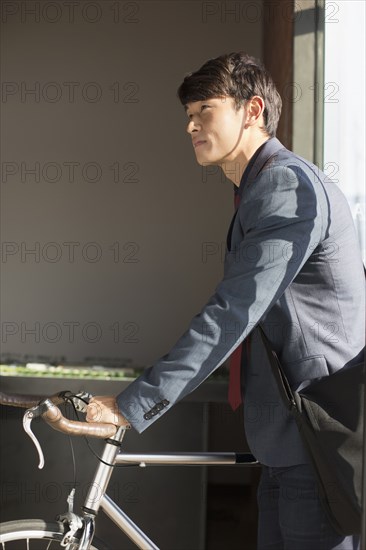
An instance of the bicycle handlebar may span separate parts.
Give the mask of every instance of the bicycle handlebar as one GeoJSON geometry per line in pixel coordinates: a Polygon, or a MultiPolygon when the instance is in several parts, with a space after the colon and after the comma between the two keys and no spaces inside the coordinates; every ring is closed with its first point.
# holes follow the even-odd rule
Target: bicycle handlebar
{"type": "Polygon", "coordinates": [[[70,420],[64,417],[58,407],[53,403],[51,399],[46,399],[43,403],[48,409],[41,415],[44,420],[48,424],[54,429],[69,435],[82,436],[86,436],[104,439],[112,437],[117,432],[117,426],[113,424],[94,422],[90,423],[70,420]]]}
{"type": "Polygon", "coordinates": [[[64,417],[57,405],[70,400],[73,402],[75,409],[85,412],[86,406],[91,395],[81,392],[75,395],[68,391],[64,391],[50,397],[30,395],[7,395],[0,392],[0,404],[27,408],[23,417],[23,426],[26,433],[32,440],[38,452],[39,458],[39,469],[43,468],[44,464],[44,458],[41,446],[31,428],[31,423],[33,419],[40,416],[54,429],[68,435],[81,436],[86,436],[103,439],[107,439],[112,437],[116,434],[118,427],[113,424],[94,422],[89,423],[71,420],[64,417]]]}
{"type": "Polygon", "coordinates": [[[40,401],[44,400],[48,396],[34,395],[30,395],[14,394],[10,395],[0,392],[0,404],[2,405],[18,407],[23,408],[29,408],[34,407],[38,405],[40,401]]]}
{"type": "Polygon", "coordinates": [[[117,432],[117,425],[97,422],[83,422],[71,420],[64,417],[57,405],[64,403],[67,392],[61,392],[50,397],[33,395],[23,395],[19,394],[9,395],[0,392],[0,404],[19,407],[29,409],[29,414],[28,416],[30,420],[38,416],[42,416],[46,423],[56,430],[69,435],[80,436],[86,436],[103,439],[111,437],[117,432]]]}

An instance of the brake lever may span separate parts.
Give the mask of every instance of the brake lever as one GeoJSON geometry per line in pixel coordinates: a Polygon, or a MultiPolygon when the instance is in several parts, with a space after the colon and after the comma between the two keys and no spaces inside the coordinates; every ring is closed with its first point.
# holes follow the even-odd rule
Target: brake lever
{"type": "Polygon", "coordinates": [[[87,407],[91,398],[92,398],[92,394],[89,393],[84,391],[81,391],[76,394],[74,394],[71,398],[77,411],[79,412],[86,413],[87,407]]]}
{"type": "MultiPolygon", "coordinates": [[[[26,410],[26,411],[23,417],[23,427],[28,436],[30,437],[36,448],[39,456],[39,461],[38,468],[42,469],[45,463],[42,449],[38,440],[31,429],[31,423],[33,419],[40,416],[47,411],[48,405],[52,404],[49,399],[45,399],[36,406],[26,410]]],[[[92,395],[86,392],[81,391],[76,394],[73,394],[68,391],[58,393],[57,395],[61,400],[72,399],[72,400],[77,411],[84,413],[86,413],[87,406],[92,395]]]]}
{"type": "Polygon", "coordinates": [[[31,423],[34,418],[40,416],[42,407],[38,405],[31,408],[26,411],[23,417],[23,427],[28,436],[30,437],[36,448],[38,452],[39,457],[39,461],[38,468],[41,469],[43,468],[45,463],[44,458],[43,452],[41,446],[39,442],[34,434],[31,429],[31,423]]]}

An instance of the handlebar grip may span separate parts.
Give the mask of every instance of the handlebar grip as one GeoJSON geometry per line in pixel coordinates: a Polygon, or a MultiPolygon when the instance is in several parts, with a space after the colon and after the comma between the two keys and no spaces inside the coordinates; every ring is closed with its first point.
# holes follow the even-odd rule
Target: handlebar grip
{"type": "Polygon", "coordinates": [[[24,395],[18,394],[8,395],[0,391],[0,404],[2,405],[18,407],[24,408],[28,409],[38,405],[41,400],[45,398],[45,396],[29,395],[24,395]]]}
{"type": "Polygon", "coordinates": [[[114,436],[117,430],[117,426],[113,424],[99,423],[100,422],[89,423],[70,420],[64,417],[58,407],[48,399],[43,403],[47,405],[47,411],[42,414],[42,418],[54,429],[69,435],[81,436],[83,435],[96,438],[105,439],[114,436]]]}
{"type": "MultiPolygon", "coordinates": [[[[47,397],[43,395],[34,395],[12,394],[11,395],[0,392],[0,405],[4,405],[11,406],[28,409],[36,406],[42,401],[46,399],[47,397]]],[[[68,392],[60,392],[48,398],[53,403],[57,405],[64,403],[64,394],[68,392]]]]}

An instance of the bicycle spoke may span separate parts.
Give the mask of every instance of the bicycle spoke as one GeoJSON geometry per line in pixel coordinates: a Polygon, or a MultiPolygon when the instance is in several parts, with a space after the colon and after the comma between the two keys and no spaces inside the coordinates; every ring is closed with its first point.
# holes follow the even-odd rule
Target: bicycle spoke
{"type": "MultiPolygon", "coordinates": [[[[31,520],[24,520],[5,522],[0,525],[0,550],[62,550],[61,543],[66,531],[65,526],[58,522],[46,522],[42,520],[33,519],[31,520]]],[[[78,539],[74,539],[68,546],[71,550],[76,550],[79,545],[78,539]]],[[[90,547],[94,550],[100,546],[94,546],[90,547]]]]}
{"type": "MultiPolygon", "coordinates": [[[[23,541],[18,541],[23,543],[22,548],[24,548],[24,543],[26,543],[26,547],[25,550],[32,550],[33,547],[34,549],[34,545],[32,542],[33,539],[26,538],[28,539],[23,539],[23,541]]],[[[54,540],[46,540],[45,538],[44,543],[48,545],[44,547],[44,550],[52,550],[51,547],[56,548],[53,544],[55,541],[57,545],[57,548],[59,548],[59,542],[54,540]]],[[[7,550],[8,546],[5,542],[1,542],[1,550],[7,550]]],[[[10,549],[14,549],[13,548],[14,541],[10,543],[10,549]]],[[[16,550],[22,550],[19,546],[16,550]]],[[[40,540],[39,540],[35,542],[40,542],[40,540]]],[[[39,548],[39,546],[36,547],[39,548]]]]}

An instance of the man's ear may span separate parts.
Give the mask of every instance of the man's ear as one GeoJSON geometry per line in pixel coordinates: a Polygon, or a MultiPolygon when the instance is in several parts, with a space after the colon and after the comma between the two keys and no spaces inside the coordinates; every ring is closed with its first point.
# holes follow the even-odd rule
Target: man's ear
{"type": "Polygon", "coordinates": [[[248,100],[246,106],[246,113],[245,124],[246,128],[255,125],[258,121],[263,113],[265,108],[265,104],[263,98],[259,96],[254,96],[248,100]]]}

